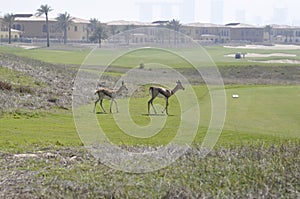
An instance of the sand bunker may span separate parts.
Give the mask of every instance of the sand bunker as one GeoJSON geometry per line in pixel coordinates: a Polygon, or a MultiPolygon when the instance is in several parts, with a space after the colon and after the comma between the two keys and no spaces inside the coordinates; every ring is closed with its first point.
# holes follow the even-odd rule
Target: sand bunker
{"type": "Polygon", "coordinates": [[[300,61],[294,60],[290,60],[287,59],[283,60],[273,60],[259,61],[255,61],[253,62],[266,63],[273,63],[288,64],[300,64],[300,61]]]}
{"type": "MultiPolygon", "coordinates": [[[[263,54],[251,53],[247,53],[246,52],[245,57],[258,58],[276,57],[296,57],[296,55],[294,54],[279,53],[263,54]]],[[[235,54],[228,54],[230,55],[225,55],[225,57],[235,57],[235,54]]]]}
{"type": "Polygon", "coordinates": [[[300,46],[296,45],[283,45],[277,44],[275,45],[270,46],[260,45],[253,45],[237,46],[224,46],[225,48],[240,49],[255,49],[272,50],[295,50],[300,49],[300,46]]]}
{"type": "Polygon", "coordinates": [[[21,47],[21,48],[29,50],[30,49],[35,49],[40,47],[38,46],[33,46],[23,45],[18,46],[21,47]]]}

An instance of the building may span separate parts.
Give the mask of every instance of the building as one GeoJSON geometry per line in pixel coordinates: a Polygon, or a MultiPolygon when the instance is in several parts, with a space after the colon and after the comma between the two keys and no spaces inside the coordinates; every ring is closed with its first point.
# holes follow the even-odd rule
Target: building
{"type": "Polygon", "coordinates": [[[270,39],[272,42],[279,43],[300,43],[300,27],[298,26],[281,25],[277,25],[273,24],[274,25],[269,25],[270,30],[268,34],[270,34],[270,39]]]}
{"type": "MultiPolygon", "coordinates": [[[[20,14],[15,16],[15,22],[12,27],[17,30],[22,31],[22,39],[32,39],[39,40],[46,39],[47,31],[46,21],[45,17],[40,16],[40,17],[35,16],[31,14],[20,14]]],[[[73,41],[87,41],[87,27],[90,21],[86,20],[77,18],[73,18],[73,23],[68,29],[67,36],[68,34],[68,40],[73,41]]],[[[49,35],[50,39],[55,40],[62,40],[63,36],[63,31],[58,27],[58,23],[56,19],[50,18],[48,19],[49,27],[49,35]]]]}
{"type": "MultiPolygon", "coordinates": [[[[8,41],[9,37],[9,32],[7,27],[2,24],[1,25],[1,21],[3,18],[4,17],[0,16],[0,42],[4,42],[8,41]]],[[[19,40],[20,36],[21,38],[22,31],[17,30],[15,29],[11,29],[11,39],[14,40],[19,40]]]]}
{"type": "Polygon", "coordinates": [[[72,21],[73,21],[72,25],[69,27],[68,32],[68,40],[77,41],[88,41],[88,34],[87,27],[88,29],[89,20],[87,20],[79,18],[74,17],[72,21]]]}
{"type": "MultiPolygon", "coordinates": [[[[12,41],[17,40],[19,40],[21,36],[22,32],[14,29],[11,29],[11,37],[12,41]]],[[[0,30],[0,42],[4,42],[8,41],[9,36],[9,32],[8,31],[0,30]]]]}
{"type": "MultiPolygon", "coordinates": [[[[15,21],[12,27],[17,30],[22,31],[22,36],[23,38],[38,39],[42,39],[46,38],[47,30],[46,23],[46,19],[43,17],[37,17],[31,14],[25,15],[21,14],[23,15],[15,15],[15,21]]],[[[49,18],[49,28],[50,38],[56,38],[60,37],[61,33],[62,32],[57,30],[57,24],[55,19],[53,19],[49,18]]]]}
{"type": "MultiPolygon", "coordinates": [[[[234,42],[243,42],[260,43],[264,42],[281,43],[291,43],[300,44],[300,27],[284,25],[278,25],[256,26],[240,23],[232,23],[224,25],[208,23],[199,23],[201,22],[182,24],[178,33],[171,31],[163,31],[156,28],[157,27],[168,28],[168,21],[164,20],[152,22],[127,21],[121,20],[116,21],[112,21],[102,24],[105,28],[107,36],[109,37],[108,42],[113,43],[122,42],[126,45],[130,43],[166,43],[175,44],[186,43],[186,37],[180,33],[187,35],[192,39],[203,44],[210,44],[234,42]],[[122,37],[117,37],[120,32],[123,32],[122,37]],[[158,38],[157,34],[161,34],[158,38]]],[[[46,41],[47,31],[46,21],[44,16],[37,17],[31,14],[16,14],[15,21],[12,27],[12,40],[25,42],[42,41],[46,41]]],[[[91,33],[89,26],[90,22],[87,20],[74,17],[73,22],[67,31],[67,37],[69,42],[90,42],[89,37],[91,33]]],[[[49,18],[49,25],[50,39],[53,42],[63,42],[63,32],[58,26],[58,21],[53,18],[49,18]]],[[[8,29],[2,25],[0,31],[0,36],[1,42],[8,40],[8,29]]]]}
{"type": "Polygon", "coordinates": [[[182,25],[182,32],[189,36],[195,40],[201,43],[224,43],[229,41],[230,39],[230,28],[223,25],[214,24],[208,23],[191,23],[187,24],[182,25]]]}
{"type": "Polygon", "coordinates": [[[263,42],[265,37],[264,30],[265,30],[264,27],[254,26],[246,24],[238,23],[229,23],[231,24],[226,24],[226,27],[230,28],[230,40],[232,41],[255,42],[263,42]]]}

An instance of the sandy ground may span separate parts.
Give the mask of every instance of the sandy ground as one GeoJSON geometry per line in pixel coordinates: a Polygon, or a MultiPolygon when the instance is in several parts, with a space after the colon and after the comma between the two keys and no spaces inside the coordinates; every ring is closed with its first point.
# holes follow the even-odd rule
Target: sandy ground
{"type": "Polygon", "coordinates": [[[300,61],[294,60],[285,59],[283,60],[274,60],[260,61],[255,61],[253,62],[268,63],[275,63],[290,64],[300,64],[300,61]]]}
{"type": "Polygon", "coordinates": [[[237,46],[223,46],[226,48],[243,49],[255,49],[272,50],[295,50],[300,49],[300,46],[296,45],[285,45],[277,44],[275,45],[270,46],[260,45],[253,45],[237,46]]]}
{"type": "MultiPolygon", "coordinates": [[[[296,55],[294,54],[279,53],[263,54],[251,53],[247,53],[246,52],[245,57],[249,57],[253,58],[255,57],[259,58],[272,57],[296,57],[296,55]]],[[[235,54],[228,54],[230,55],[225,55],[225,57],[235,57],[235,54]]]]}
{"type": "Polygon", "coordinates": [[[19,45],[21,46],[17,46],[28,50],[30,49],[32,49],[41,48],[39,46],[35,46],[23,45],[19,45]]]}

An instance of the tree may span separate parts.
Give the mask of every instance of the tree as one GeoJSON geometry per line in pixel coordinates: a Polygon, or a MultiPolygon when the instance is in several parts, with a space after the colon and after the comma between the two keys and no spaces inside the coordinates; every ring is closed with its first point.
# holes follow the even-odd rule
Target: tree
{"type": "Polygon", "coordinates": [[[63,30],[64,40],[64,44],[68,43],[67,42],[67,31],[70,26],[71,25],[73,21],[73,17],[71,17],[71,15],[66,12],[64,13],[60,13],[56,19],[58,22],[58,27],[63,30]]]}
{"type": "Polygon", "coordinates": [[[37,13],[36,14],[37,16],[41,16],[41,15],[45,14],[46,18],[46,22],[47,34],[47,47],[50,47],[49,36],[49,24],[48,17],[48,13],[52,11],[54,9],[50,9],[52,8],[46,4],[47,5],[41,5],[39,9],[37,9],[37,13]]]}
{"type": "Polygon", "coordinates": [[[268,33],[269,37],[269,42],[271,42],[271,39],[272,27],[271,25],[266,25],[265,27],[265,31],[268,33]]]}
{"type": "Polygon", "coordinates": [[[100,45],[98,46],[101,47],[102,40],[107,38],[106,30],[105,30],[104,26],[101,25],[100,22],[98,22],[92,35],[90,38],[90,39],[92,42],[96,42],[100,45]]]}
{"type": "Polygon", "coordinates": [[[4,24],[8,30],[9,36],[9,38],[8,43],[11,44],[11,29],[14,22],[15,18],[14,14],[10,13],[12,14],[6,14],[3,19],[4,24]]]}
{"type": "Polygon", "coordinates": [[[167,23],[167,27],[177,32],[179,32],[180,29],[182,25],[179,20],[172,19],[172,20],[167,23]]]}
{"type": "Polygon", "coordinates": [[[111,35],[112,34],[113,43],[115,46],[115,36],[117,33],[117,26],[113,25],[111,25],[109,30],[110,30],[111,35]]]}
{"type": "Polygon", "coordinates": [[[170,29],[174,30],[175,31],[174,34],[174,43],[176,43],[178,38],[176,37],[178,37],[178,33],[182,25],[179,20],[172,19],[172,20],[167,23],[167,27],[170,29]]]}
{"type": "Polygon", "coordinates": [[[87,30],[87,39],[90,39],[91,35],[90,37],[91,32],[93,35],[94,30],[95,32],[96,27],[99,22],[98,19],[94,18],[91,18],[89,21],[88,27],[87,30]]]}

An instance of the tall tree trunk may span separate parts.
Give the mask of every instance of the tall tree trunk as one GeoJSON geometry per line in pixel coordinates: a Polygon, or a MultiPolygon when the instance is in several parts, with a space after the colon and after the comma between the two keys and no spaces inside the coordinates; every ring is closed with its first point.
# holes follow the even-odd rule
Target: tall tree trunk
{"type": "Polygon", "coordinates": [[[101,35],[99,35],[99,46],[101,49],[101,41],[102,39],[101,35]]]}
{"type": "Polygon", "coordinates": [[[64,31],[64,44],[68,43],[67,42],[67,28],[65,28],[64,31]]]}
{"type": "Polygon", "coordinates": [[[47,34],[47,47],[50,47],[49,34],[49,27],[48,14],[46,14],[46,20],[47,34]]]}
{"type": "Polygon", "coordinates": [[[8,29],[9,35],[9,39],[8,43],[11,44],[11,25],[10,23],[8,29]]]}

